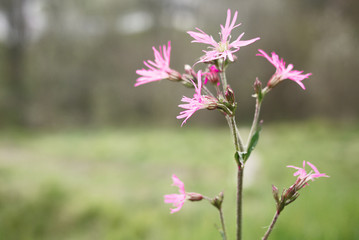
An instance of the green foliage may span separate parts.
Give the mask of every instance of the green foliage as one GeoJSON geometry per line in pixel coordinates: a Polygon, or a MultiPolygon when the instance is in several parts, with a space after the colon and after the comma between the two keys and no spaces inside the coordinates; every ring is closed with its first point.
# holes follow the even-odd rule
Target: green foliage
{"type": "MultiPolygon", "coordinates": [[[[206,202],[187,202],[181,211],[173,215],[169,214],[169,205],[163,204],[163,195],[178,191],[171,184],[171,174],[175,173],[185,184],[186,190],[201,193],[211,197],[224,190],[223,205],[229,239],[233,239],[235,228],[234,206],[235,202],[235,172],[236,164],[233,158],[231,136],[226,129],[201,129],[187,126],[179,130],[162,128],[146,129],[116,129],[89,131],[70,131],[46,133],[22,133],[6,132],[0,137],[0,236],[5,239],[71,239],[161,240],[174,239],[221,239],[216,227],[220,225],[216,210],[206,202]]],[[[271,184],[276,185],[280,190],[294,183],[293,170],[284,166],[293,165],[300,166],[303,160],[311,161],[322,171],[330,175],[329,179],[319,179],[303,189],[298,199],[283,211],[272,234],[272,239],[357,239],[359,235],[356,224],[359,220],[359,211],[356,192],[359,146],[359,125],[341,126],[318,122],[309,122],[305,124],[285,124],[266,126],[266,131],[261,133],[261,142],[246,163],[257,162],[259,166],[250,185],[244,185],[244,239],[260,239],[274,214],[275,204],[271,192],[271,184]]]]}

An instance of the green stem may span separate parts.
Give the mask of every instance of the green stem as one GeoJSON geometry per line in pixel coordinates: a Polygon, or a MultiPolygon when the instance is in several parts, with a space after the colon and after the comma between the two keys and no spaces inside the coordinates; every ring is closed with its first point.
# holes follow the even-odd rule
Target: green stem
{"type": "Polygon", "coordinates": [[[241,240],[242,230],[242,201],[243,179],[243,175],[244,165],[239,164],[238,166],[237,181],[237,227],[236,238],[237,240],[241,240]]]}
{"type": "Polygon", "coordinates": [[[259,120],[260,111],[261,107],[262,99],[260,102],[257,96],[256,101],[256,103],[254,116],[253,121],[247,141],[246,146],[248,146],[252,137],[258,126],[259,120]]]}
{"type": "Polygon", "coordinates": [[[222,228],[223,234],[223,240],[227,240],[227,238],[225,226],[223,214],[222,208],[218,209],[219,211],[222,228]]]}
{"type": "Polygon", "coordinates": [[[263,240],[267,240],[270,234],[274,227],[275,223],[276,223],[280,213],[281,212],[277,211],[276,212],[269,227],[266,232],[262,239],[263,240]]]}
{"type": "Polygon", "coordinates": [[[227,83],[226,74],[223,68],[220,72],[220,77],[222,81],[223,91],[223,93],[225,93],[227,88],[227,83]]]}
{"type": "MultiPolygon", "coordinates": [[[[236,218],[237,223],[236,240],[241,240],[242,228],[242,201],[243,179],[243,175],[244,165],[239,160],[238,164],[237,183],[237,205],[236,203],[237,209],[237,220],[236,218]]],[[[244,151],[244,147],[237,127],[234,116],[227,116],[227,120],[231,130],[233,136],[235,148],[238,153],[238,151],[242,152],[244,151]]]]}
{"type": "Polygon", "coordinates": [[[232,133],[234,143],[236,151],[244,152],[244,147],[243,142],[240,135],[236,124],[235,117],[233,116],[228,116],[227,114],[226,118],[232,133]]]}

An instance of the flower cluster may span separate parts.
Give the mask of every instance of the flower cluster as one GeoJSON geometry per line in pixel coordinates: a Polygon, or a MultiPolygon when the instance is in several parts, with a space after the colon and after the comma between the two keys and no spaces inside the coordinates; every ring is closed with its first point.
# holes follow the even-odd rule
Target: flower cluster
{"type": "MultiPolygon", "coordinates": [[[[167,45],[160,46],[158,51],[154,46],[153,49],[155,60],[144,61],[144,65],[148,68],[135,71],[140,76],[135,83],[136,86],[165,79],[182,82],[185,86],[191,86],[195,88],[194,98],[184,97],[180,100],[184,103],[178,106],[184,109],[177,117],[177,119],[184,119],[181,126],[197,111],[201,109],[213,109],[220,108],[224,113],[228,112],[226,104],[220,104],[220,96],[226,95],[218,90],[221,80],[218,73],[224,69],[220,69],[214,64],[209,66],[207,71],[203,72],[200,70],[196,73],[191,67],[190,72],[192,73],[182,75],[170,67],[170,62],[171,44],[169,41],[167,45]],[[201,80],[204,76],[204,84],[210,82],[217,86],[217,98],[207,91],[203,96],[202,91],[203,85],[201,80]],[[223,107],[218,107],[220,105],[223,107]]],[[[214,41],[213,37],[205,33],[201,29],[196,29],[200,32],[189,31],[188,34],[194,38],[193,42],[203,43],[211,45],[209,51],[205,51],[205,56],[203,56],[199,62],[207,62],[221,59],[224,60],[234,61],[234,53],[238,51],[240,47],[248,45],[260,39],[258,38],[242,41],[243,32],[235,41],[230,42],[231,34],[232,30],[238,27],[241,24],[236,24],[238,13],[236,10],[232,20],[230,8],[228,9],[226,21],[225,25],[220,25],[221,29],[221,40],[218,42],[214,41]]],[[[230,108],[233,103],[227,104],[230,108]]],[[[188,73],[188,66],[186,66],[186,72],[188,73]]],[[[223,85],[227,87],[228,84],[223,85]]]]}
{"type": "MultiPolygon", "coordinates": [[[[293,70],[293,64],[288,64],[274,52],[270,56],[260,48],[256,55],[266,58],[275,68],[275,72],[269,80],[266,87],[262,89],[262,84],[257,78],[254,84],[256,103],[255,113],[247,144],[243,144],[235,121],[235,113],[237,104],[233,90],[227,82],[225,73],[226,67],[236,59],[235,53],[242,47],[249,45],[259,40],[259,37],[248,40],[242,40],[244,33],[240,34],[235,40],[231,41],[232,31],[241,25],[236,23],[238,15],[236,10],[232,18],[231,9],[228,9],[225,25],[220,25],[220,38],[218,42],[210,35],[198,28],[194,31],[186,32],[193,38],[192,43],[202,43],[208,45],[208,50],[203,50],[204,54],[193,66],[185,65],[185,73],[181,74],[170,67],[171,42],[158,48],[153,47],[154,61],[149,60],[143,62],[147,69],[140,69],[135,72],[140,76],[136,81],[135,86],[166,79],[172,81],[182,83],[184,86],[194,88],[194,94],[192,98],[183,96],[179,105],[182,110],[176,119],[183,119],[181,126],[183,126],[192,115],[199,110],[204,109],[212,110],[216,109],[221,111],[226,117],[233,135],[236,152],[236,159],[239,166],[238,171],[244,171],[240,165],[244,165],[257,143],[259,136],[261,120],[259,118],[259,113],[263,97],[279,83],[286,79],[296,82],[301,88],[306,89],[302,81],[312,75],[301,71],[293,70]],[[198,63],[207,64],[205,70],[193,70],[198,63]],[[212,93],[209,88],[215,89],[216,94],[212,93]],[[206,85],[209,81],[211,86],[206,85]]],[[[312,163],[303,161],[303,168],[292,166],[287,166],[297,170],[294,174],[297,178],[294,184],[280,194],[277,187],[273,186],[272,191],[276,201],[278,214],[289,204],[299,197],[298,191],[306,186],[308,182],[320,177],[328,177],[325,173],[320,173],[312,163]],[[308,172],[304,169],[307,164],[313,171],[308,172]]],[[[173,185],[179,187],[179,194],[169,194],[164,196],[164,202],[172,204],[171,213],[178,212],[187,200],[194,201],[207,200],[220,211],[224,239],[226,239],[221,208],[223,200],[223,193],[212,199],[197,193],[187,193],[182,182],[174,175],[172,175],[173,185]]],[[[243,172],[238,175],[238,182],[241,182],[243,172]]],[[[242,199],[237,199],[238,207],[242,199]]],[[[242,214],[237,212],[239,216],[242,214]]]]}

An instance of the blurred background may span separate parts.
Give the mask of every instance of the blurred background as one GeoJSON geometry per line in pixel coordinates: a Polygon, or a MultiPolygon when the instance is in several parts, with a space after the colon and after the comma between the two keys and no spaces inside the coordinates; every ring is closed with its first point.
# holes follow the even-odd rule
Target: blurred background
{"type": "Polygon", "coordinates": [[[359,2],[355,0],[310,0],[292,1],[278,0],[226,1],[204,0],[0,0],[0,237],[7,239],[219,239],[216,228],[219,224],[215,210],[205,203],[189,203],[179,214],[169,215],[169,207],[162,203],[162,195],[178,190],[170,186],[172,172],[184,181],[189,190],[212,196],[225,190],[225,210],[230,236],[234,237],[235,166],[233,160],[231,138],[221,114],[213,111],[202,111],[192,117],[184,127],[179,128],[181,121],[175,119],[180,110],[177,106],[183,95],[191,96],[193,91],[167,81],[145,85],[135,88],[136,70],[144,67],[143,60],[153,59],[152,47],[172,42],[171,67],[182,73],[184,64],[194,64],[206,46],[191,43],[192,38],[185,32],[198,27],[218,40],[219,24],[225,24],[226,9],[238,10],[241,26],[231,33],[233,38],[245,31],[243,39],[262,38],[237,52],[238,61],[229,68],[227,76],[239,102],[238,121],[245,138],[252,119],[254,104],[252,84],[257,76],[265,84],[275,70],[265,59],[255,56],[258,47],[268,52],[274,51],[288,63],[293,63],[295,69],[314,74],[304,81],[305,91],[291,81],[282,82],[266,98],[263,105],[264,130],[246,177],[244,208],[246,223],[244,230],[245,239],[260,239],[274,214],[274,202],[271,198],[271,184],[276,184],[279,188],[288,187],[294,180],[286,165],[301,165],[301,160],[309,160],[332,178],[320,179],[304,190],[299,200],[285,211],[273,233],[273,239],[359,239],[359,231],[356,224],[359,220],[358,194],[356,190],[359,147],[359,102],[357,70],[359,66],[359,2]]]}

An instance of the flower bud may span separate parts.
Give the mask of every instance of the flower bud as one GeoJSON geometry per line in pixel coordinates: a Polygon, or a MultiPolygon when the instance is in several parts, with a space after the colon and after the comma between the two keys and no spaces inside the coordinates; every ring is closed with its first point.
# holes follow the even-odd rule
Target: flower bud
{"type": "Polygon", "coordinates": [[[197,75],[195,71],[194,71],[190,65],[186,64],[184,67],[185,70],[187,74],[192,75],[190,76],[196,77],[197,75]]]}
{"type": "Polygon", "coordinates": [[[272,185],[272,190],[273,196],[277,204],[279,203],[278,188],[276,186],[272,185]]]}
{"type": "Polygon", "coordinates": [[[216,208],[221,209],[222,201],[223,203],[224,196],[223,192],[220,192],[218,196],[217,196],[211,200],[211,204],[216,207],[216,208]]]}
{"type": "Polygon", "coordinates": [[[263,97],[263,94],[266,94],[262,92],[262,84],[259,80],[257,77],[254,83],[254,87],[253,85],[255,93],[254,97],[257,97],[259,101],[261,101],[263,97]]]}
{"type": "Polygon", "coordinates": [[[229,85],[228,84],[225,94],[226,100],[232,105],[234,104],[235,100],[234,92],[233,91],[229,85]]]}
{"type": "Polygon", "coordinates": [[[257,77],[254,83],[254,89],[255,93],[259,94],[257,93],[260,92],[262,88],[262,84],[259,80],[258,77],[257,77]]]}
{"type": "Polygon", "coordinates": [[[188,199],[190,201],[200,201],[204,198],[203,197],[201,194],[197,193],[196,193],[190,192],[192,193],[187,193],[188,199]]]}

